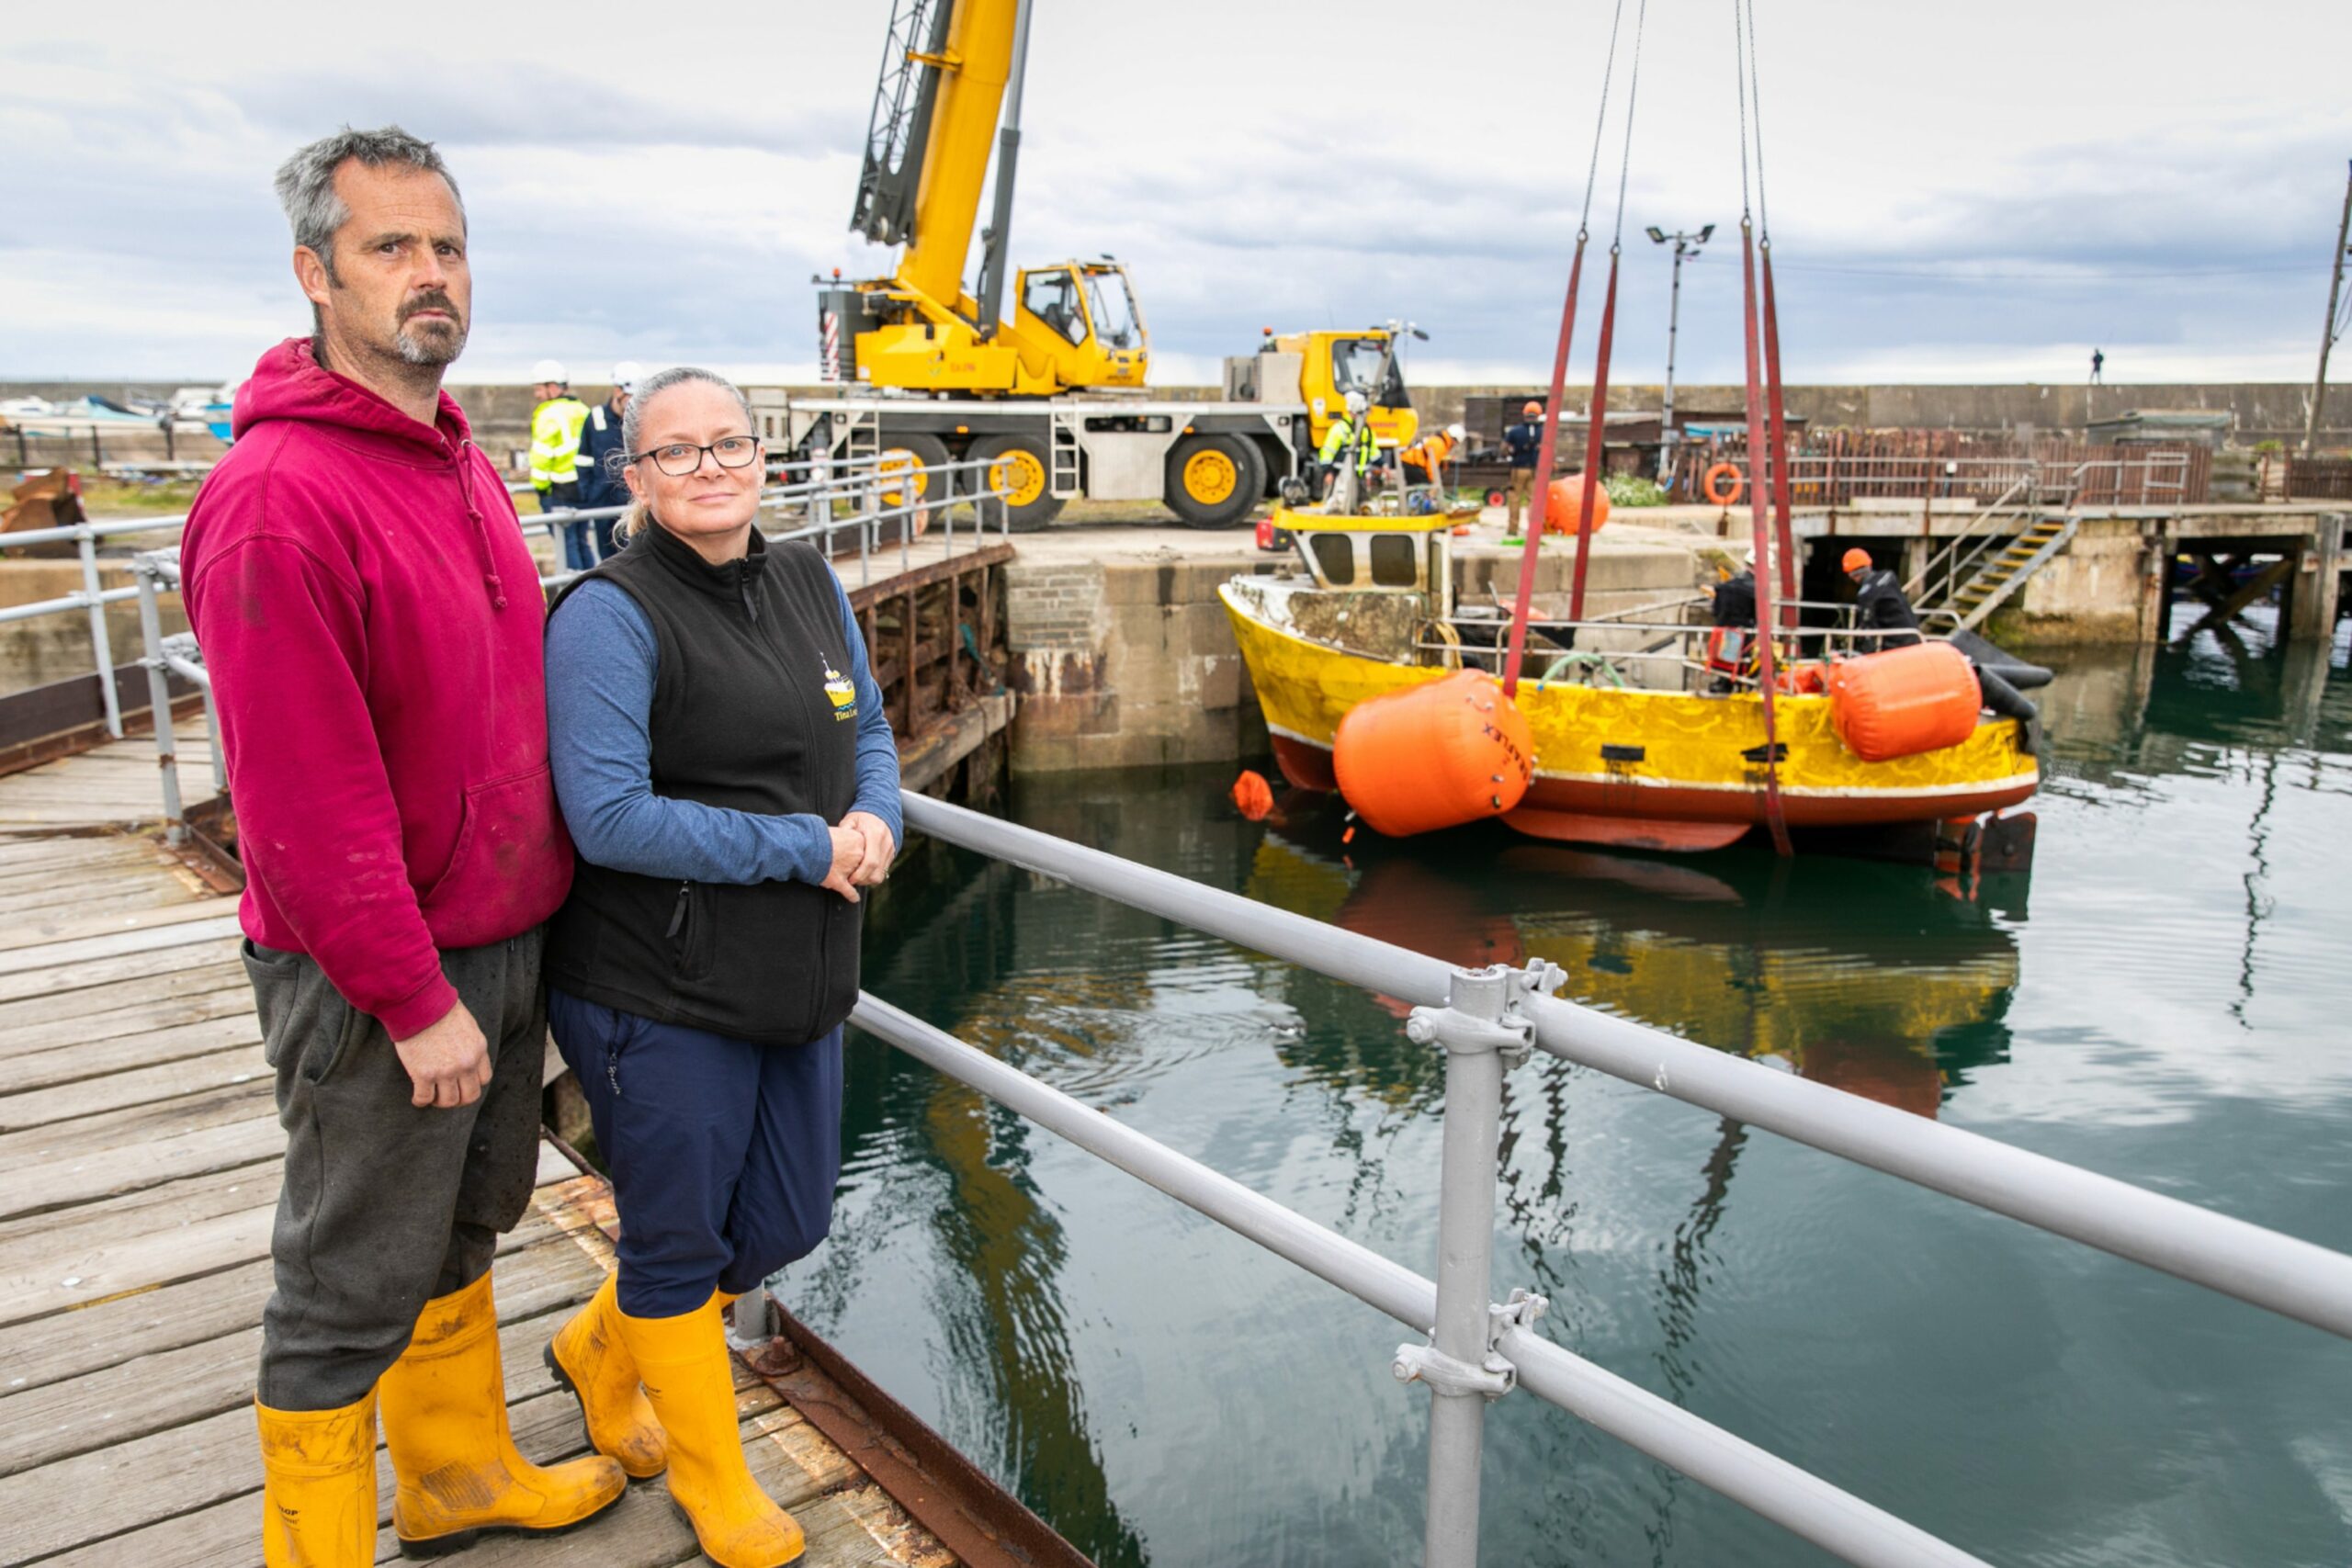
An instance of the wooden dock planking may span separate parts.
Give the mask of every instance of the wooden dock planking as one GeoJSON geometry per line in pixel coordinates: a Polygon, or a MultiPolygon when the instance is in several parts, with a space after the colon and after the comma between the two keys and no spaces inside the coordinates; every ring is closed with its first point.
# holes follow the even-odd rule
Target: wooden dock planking
{"type": "MultiPolygon", "coordinates": [[[[260,1470],[250,1407],[283,1142],[239,954],[233,900],[218,898],[149,837],[91,829],[95,823],[149,820],[154,812],[118,818],[156,790],[152,755],[132,742],[0,780],[0,1563],[250,1567],[258,1549],[260,1470]]],[[[543,1145],[539,1182],[524,1222],[501,1240],[495,1273],[511,1421],[519,1448],[545,1462],[587,1451],[574,1400],[552,1387],[538,1348],[611,1268],[610,1188],[543,1145]]],[[[951,1568],[955,1559],[842,1452],[739,1363],[739,1411],[754,1472],[808,1531],[810,1568],[854,1564],[951,1568]]],[[[495,1537],[450,1560],[471,1568],[672,1568],[703,1560],[659,1481],[639,1484],[590,1528],[549,1540],[495,1537]]],[[[210,794],[208,764],[182,770],[192,801],[210,794]]],[[[379,1451],[379,1503],[388,1515],[393,1487],[379,1451]]],[[[398,1556],[389,1523],[379,1535],[379,1561],[398,1556]]]]}

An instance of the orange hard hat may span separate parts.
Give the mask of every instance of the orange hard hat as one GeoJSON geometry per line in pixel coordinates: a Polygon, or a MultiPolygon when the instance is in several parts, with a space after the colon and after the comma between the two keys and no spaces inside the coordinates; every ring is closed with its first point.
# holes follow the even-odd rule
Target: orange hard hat
{"type": "Polygon", "coordinates": [[[1870,554],[1863,548],[1854,547],[1846,551],[1841,561],[1841,570],[1848,574],[1871,568],[1872,563],[1870,554]]]}
{"type": "Polygon", "coordinates": [[[1522,407],[1522,415],[1531,418],[1541,416],[1543,411],[1543,404],[1531,399],[1522,407]]]}

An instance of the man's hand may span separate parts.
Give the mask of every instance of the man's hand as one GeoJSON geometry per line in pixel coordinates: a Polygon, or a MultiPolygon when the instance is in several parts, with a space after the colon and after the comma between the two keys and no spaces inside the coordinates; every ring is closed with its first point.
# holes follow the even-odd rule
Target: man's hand
{"type": "Polygon", "coordinates": [[[827,874],[820,883],[822,887],[834,891],[852,903],[859,903],[860,897],[854,881],[854,874],[866,856],[865,838],[857,829],[844,825],[828,828],[831,844],[831,861],[827,874]]]}
{"type": "Polygon", "coordinates": [[[413,1083],[412,1104],[420,1107],[454,1108],[478,1101],[492,1077],[492,1064],[484,1035],[462,1000],[425,1030],[393,1045],[413,1083]]]}
{"type": "Polygon", "coordinates": [[[852,880],[859,886],[874,886],[886,879],[897,848],[891,829],[877,815],[861,810],[849,812],[841,826],[860,834],[865,847],[865,855],[852,874],[852,880]]]}

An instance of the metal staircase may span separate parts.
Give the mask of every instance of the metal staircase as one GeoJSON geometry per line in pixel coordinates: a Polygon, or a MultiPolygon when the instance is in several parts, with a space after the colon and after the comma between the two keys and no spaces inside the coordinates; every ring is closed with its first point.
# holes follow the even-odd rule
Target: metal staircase
{"type": "Polygon", "coordinates": [[[2041,515],[2022,534],[1964,581],[1951,596],[1949,606],[1961,628],[1973,629],[2041,567],[2064,550],[2076,532],[2078,520],[2072,511],[2057,516],[2041,515]]]}
{"type": "Polygon", "coordinates": [[[1962,629],[1974,629],[2072,541],[2078,525],[2077,498],[2084,471],[2080,468],[2054,480],[2036,470],[2019,479],[1932,555],[1927,566],[1905,585],[1905,592],[1922,617],[1962,629]]]}

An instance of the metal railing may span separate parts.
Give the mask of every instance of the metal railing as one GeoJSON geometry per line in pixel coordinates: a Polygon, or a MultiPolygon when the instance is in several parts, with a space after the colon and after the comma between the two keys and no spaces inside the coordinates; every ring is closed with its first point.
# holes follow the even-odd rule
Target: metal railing
{"type": "MultiPolygon", "coordinates": [[[[1446,1053],[1435,1280],[1383,1257],[868,994],[861,993],[853,1022],[1397,1320],[1420,1338],[1388,1356],[1396,1377],[1429,1387],[1431,1422],[1424,1561],[1433,1568],[1468,1568],[1476,1559],[1485,1405],[1521,1387],[1849,1562],[1885,1568],[1978,1564],[1980,1560],[1541,1337],[1533,1327],[1549,1303],[1522,1289],[1496,1303],[1491,1283],[1502,1077],[1537,1049],[2156,1269],[2344,1337],[2352,1337],[2352,1258],[1548,995],[1566,976],[1547,963],[1472,970],[913,793],[901,792],[908,828],[1413,1006],[1408,1036],[1446,1053]]],[[[151,692],[163,713],[172,673],[206,691],[217,783],[221,755],[207,672],[192,636],[160,637],[155,598],[178,581],[176,550],[160,550],[137,561],[151,692]]],[[[175,837],[182,824],[171,727],[155,729],[164,790],[175,837]]]]}
{"type": "MultiPolygon", "coordinates": [[[[761,530],[768,541],[817,540],[830,560],[837,558],[844,533],[857,536],[859,586],[866,584],[888,543],[880,539],[885,525],[895,522],[899,571],[911,568],[917,523],[937,522],[939,559],[1010,540],[1009,510],[995,461],[976,459],[928,468],[922,493],[912,493],[903,465],[820,460],[811,466],[813,476],[763,490],[763,511],[794,508],[810,520],[790,528],[761,530]],[[960,552],[956,520],[968,513],[960,552]]],[[[131,559],[135,585],[97,594],[99,603],[136,597],[145,653],[138,662],[146,670],[168,841],[185,841],[187,815],[176,766],[176,739],[169,716],[173,677],[196,686],[203,698],[216,792],[226,793],[225,760],[211,681],[194,633],[163,634],[161,596],[181,589],[180,547],[176,545],[142,552],[131,559]]],[[[526,532],[543,531],[560,539],[559,530],[569,524],[599,522],[620,515],[622,508],[558,510],[522,517],[526,532]]],[[[21,607],[26,615],[81,606],[85,595],[21,607]]],[[[560,568],[537,578],[544,590],[568,581],[581,572],[560,568]]],[[[99,659],[112,657],[100,626],[99,659]]]]}
{"type": "MultiPolygon", "coordinates": [[[[991,533],[1009,538],[1009,511],[996,466],[981,458],[923,468],[919,494],[902,457],[794,459],[777,468],[784,481],[763,487],[763,513],[797,513],[803,520],[797,526],[762,529],[769,540],[818,539],[831,558],[845,535],[854,532],[859,551],[858,586],[870,582],[885,525],[897,521],[900,570],[911,563],[914,534],[936,519],[944,553],[957,553],[957,518],[964,517],[967,548],[976,548],[991,533]]],[[[141,597],[141,582],[109,589],[103,585],[99,545],[104,540],[183,532],[187,513],[91,523],[0,535],[0,555],[28,547],[71,542],[78,558],[83,587],[71,593],[0,608],[0,625],[59,615],[86,615],[106,729],[116,739],[126,733],[117,688],[113,637],[105,615],[107,607],[141,597]]],[[[593,552],[601,558],[602,527],[625,509],[615,507],[518,513],[525,535],[544,534],[561,550],[565,527],[587,523],[593,552]]],[[[143,603],[141,611],[145,652],[137,662],[152,668],[158,646],[160,620],[151,628],[143,603]]],[[[576,571],[562,568],[539,577],[543,588],[568,581],[576,571]]],[[[526,484],[507,487],[516,494],[531,493],[526,484]]]]}
{"type": "Polygon", "coordinates": [[[1975,1564],[1975,1557],[1550,1342],[1532,1326],[1548,1303],[1522,1289],[1495,1303],[1491,1278],[1503,1075],[1537,1049],[2195,1283],[2343,1337],[2352,1337],[2352,1258],[1548,995],[1566,976],[1550,964],[1472,970],[916,794],[902,795],[908,828],[1379,994],[1414,1002],[1408,1035],[1446,1054],[1435,1280],[1414,1273],[872,996],[861,992],[854,1023],[1385,1313],[1422,1337],[1390,1355],[1396,1376],[1429,1386],[1431,1421],[1424,1561],[1433,1568],[1461,1568],[1476,1562],[1485,1405],[1521,1387],[1853,1564],[1975,1564]]]}

